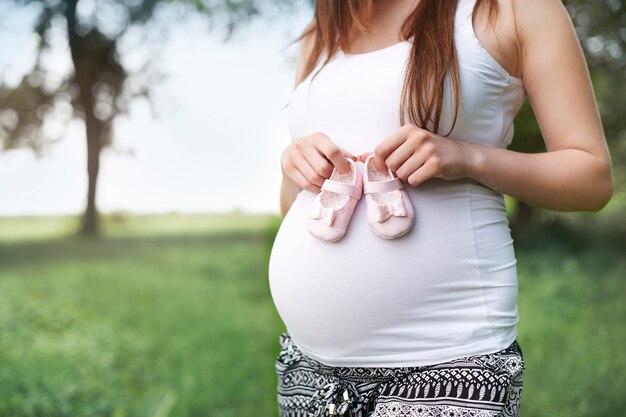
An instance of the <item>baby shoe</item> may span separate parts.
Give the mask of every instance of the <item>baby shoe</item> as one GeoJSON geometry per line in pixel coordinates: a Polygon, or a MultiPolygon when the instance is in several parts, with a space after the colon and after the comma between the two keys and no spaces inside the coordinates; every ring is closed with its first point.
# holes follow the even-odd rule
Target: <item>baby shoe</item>
{"type": "Polygon", "coordinates": [[[366,196],[368,225],[374,233],[386,239],[392,239],[406,234],[413,226],[415,222],[415,216],[413,207],[400,179],[395,176],[388,167],[387,173],[379,172],[374,163],[374,153],[366,158],[363,179],[364,192],[366,196]]]}
{"type": "Polygon", "coordinates": [[[306,228],[312,236],[325,241],[332,242],[339,240],[345,234],[355,207],[362,194],[363,188],[362,175],[356,168],[355,161],[346,158],[350,165],[350,173],[342,174],[335,167],[330,177],[324,181],[320,193],[316,196],[312,210],[306,219],[306,228]]]}

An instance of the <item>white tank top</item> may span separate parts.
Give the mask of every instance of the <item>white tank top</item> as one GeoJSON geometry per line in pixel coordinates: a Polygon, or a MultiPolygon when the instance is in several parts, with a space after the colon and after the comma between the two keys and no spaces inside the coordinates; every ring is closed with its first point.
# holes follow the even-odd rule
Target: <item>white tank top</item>
{"type": "MultiPolygon", "coordinates": [[[[516,260],[502,193],[468,181],[448,181],[434,177],[415,187],[405,187],[415,211],[416,221],[411,231],[400,238],[390,240],[379,238],[368,226],[364,201],[358,202],[344,238],[331,244],[311,237],[304,225],[316,194],[306,190],[300,191],[278,229],[269,260],[269,285],[276,308],[297,346],[306,354],[328,365],[383,367],[418,366],[440,363],[463,356],[496,352],[510,345],[516,338],[518,317],[516,260]]],[[[325,133],[338,145],[356,155],[374,150],[375,146],[399,127],[399,109],[402,80],[411,42],[405,41],[370,53],[347,55],[339,51],[311,82],[312,77],[322,63],[295,89],[287,108],[288,129],[293,140],[317,131],[325,133]]],[[[457,122],[449,137],[506,149],[513,137],[513,118],[526,97],[521,79],[509,75],[480,44],[473,30],[470,14],[476,0],[459,0],[455,18],[455,36],[460,72],[461,101],[457,122]]],[[[453,98],[451,86],[445,98],[440,132],[448,133],[453,118],[453,98]]],[[[362,173],[363,163],[356,163],[362,173]]]]}

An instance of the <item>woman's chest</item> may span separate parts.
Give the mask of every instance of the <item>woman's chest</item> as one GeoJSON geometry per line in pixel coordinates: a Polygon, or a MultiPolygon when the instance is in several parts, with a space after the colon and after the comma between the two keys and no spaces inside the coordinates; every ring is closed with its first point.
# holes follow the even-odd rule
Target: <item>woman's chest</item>
{"type": "Polygon", "coordinates": [[[295,117],[290,117],[290,129],[295,137],[303,136],[318,131],[325,133],[340,146],[358,153],[369,151],[388,135],[401,126],[399,118],[399,106],[401,97],[402,81],[408,45],[399,45],[375,60],[363,56],[339,56],[320,71],[299,97],[295,97],[294,107],[288,110],[300,114],[295,117]]]}

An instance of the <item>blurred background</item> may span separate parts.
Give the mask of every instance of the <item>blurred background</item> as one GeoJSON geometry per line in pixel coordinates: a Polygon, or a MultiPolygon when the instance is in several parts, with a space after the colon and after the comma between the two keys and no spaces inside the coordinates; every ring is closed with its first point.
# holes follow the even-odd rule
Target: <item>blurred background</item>
{"type": "MultiPolygon", "coordinates": [[[[285,329],[270,299],[266,262],[279,224],[280,154],[289,143],[284,108],[294,87],[297,44],[292,43],[312,17],[312,1],[275,0],[0,0],[0,416],[275,416],[277,336],[285,329]]],[[[518,261],[520,322],[519,338],[527,363],[522,416],[617,416],[626,410],[625,294],[626,284],[626,125],[624,121],[626,68],[626,15],[623,0],[565,1],[587,59],[613,162],[616,187],[612,201],[600,212],[559,213],[533,207],[505,196],[518,261]]],[[[528,100],[516,119],[512,149],[525,152],[546,151],[528,100]]]]}

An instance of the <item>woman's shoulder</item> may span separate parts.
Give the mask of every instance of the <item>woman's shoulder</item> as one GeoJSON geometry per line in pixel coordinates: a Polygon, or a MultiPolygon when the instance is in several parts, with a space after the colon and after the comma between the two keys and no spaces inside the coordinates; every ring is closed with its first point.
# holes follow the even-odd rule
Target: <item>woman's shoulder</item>
{"type": "Polygon", "coordinates": [[[521,41],[525,43],[543,38],[547,35],[559,35],[558,31],[572,32],[573,28],[573,24],[565,6],[561,0],[504,0],[514,5],[515,19],[518,35],[521,41]]]}
{"type": "Polygon", "coordinates": [[[520,78],[525,57],[524,50],[543,37],[548,36],[556,28],[568,30],[572,29],[572,22],[561,0],[496,0],[497,8],[497,16],[492,27],[489,17],[489,1],[482,2],[474,17],[472,24],[477,38],[483,46],[509,74],[520,78]]]}

